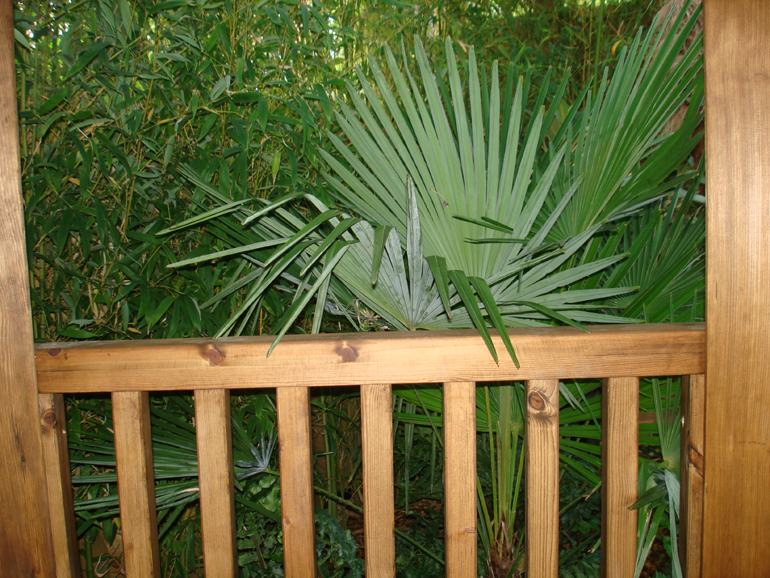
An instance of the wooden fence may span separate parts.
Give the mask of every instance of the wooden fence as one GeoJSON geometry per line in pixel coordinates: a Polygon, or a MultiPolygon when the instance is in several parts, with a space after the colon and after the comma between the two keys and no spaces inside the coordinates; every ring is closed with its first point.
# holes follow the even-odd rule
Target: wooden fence
{"type": "Polygon", "coordinates": [[[637,500],[639,377],[683,375],[682,530],[683,563],[698,577],[703,486],[702,467],[705,340],[703,324],[596,326],[588,334],[569,328],[510,330],[510,335],[522,365],[518,370],[505,355],[497,366],[476,331],[383,333],[286,337],[269,358],[264,357],[273,337],[88,343],[44,344],[36,347],[37,376],[57,576],[79,576],[66,440],[63,394],[111,392],[125,569],[128,578],[160,576],[148,396],[149,392],[194,391],[204,562],[206,577],[237,576],[232,449],[230,443],[230,389],[276,388],[285,568],[287,578],[313,578],[315,574],[309,388],[322,386],[361,386],[361,404],[366,575],[371,578],[395,577],[391,386],[399,384],[439,384],[444,396],[446,576],[456,578],[476,576],[476,477],[475,384],[486,381],[526,381],[526,558],[528,578],[554,578],[558,575],[559,493],[559,379],[603,378],[602,505],[602,575],[608,578],[630,578],[635,565],[637,520],[629,506],[637,500]]]}

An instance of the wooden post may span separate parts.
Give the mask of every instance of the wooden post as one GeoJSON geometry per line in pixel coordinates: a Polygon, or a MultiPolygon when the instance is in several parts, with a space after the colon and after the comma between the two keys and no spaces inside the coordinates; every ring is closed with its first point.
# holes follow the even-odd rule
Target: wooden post
{"type": "Polygon", "coordinates": [[[603,417],[602,462],[602,516],[601,541],[602,578],[625,578],[633,576],[636,558],[637,511],[628,509],[638,498],[638,420],[639,378],[606,378],[603,382],[602,413],[603,417]]]}
{"type": "Polygon", "coordinates": [[[559,536],[559,380],[533,380],[527,382],[526,431],[526,558],[528,578],[554,578],[558,577],[559,536]]]}
{"type": "Polygon", "coordinates": [[[447,578],[475,578],[477,574],[476,479],[476,395],[474,382],[454,382],[444,384],[443,391],[444,415],[444,439],[445,461],[444,473],[445,489],[445,516],[446,572],[447,578]]]}
{"type": "Polygon", "coordinates": [[[309,389],[305,387],[283,387],[276,390],[282,519],[284,554],[284,569],[286,578],[312,578],[316,575],[315,560],[312,460],[311,446],[309,389]]]}
{"type": "Polygon", "coordinates": [[[118,489],[125,572],[128,578],[161,578],[155,495],[155,486],[152,453],[149,396],[148,392],[117,392],[112,394],[112,407],[118,489]]]}
{"type": "Polygon", "coordinates": [[[205,575],[209,578],[232,578],[238,574],[231,426],[229,390],[195,390],[195,417],[200,493],[201,521],[205,575]]]}
{"type": "Polygon", "coordinates": [[[390,385],[366,385],[361,387],[361,432],[363,451],[363,462],[365,553],[366,576],[372,578],[394,578],[396,574],[395,558],[393,462],[393,434],[392,389],[390,385]]]}
{"type": "Polygon", "coordinates": [[[707,281],[706,330],[707,346],[704,469],[704,520],[702,550],[702,574],[703,578],[770,576],[770,364],[770,150],[770,2],[763,0],[706,0],[705,5],[704,51],[706,88],[707,228],[707,281]]]}
{"type": "Polygon", "coordinates": [[[680,479],[681,483],[680,502],[680,533],[679,538],[681,567],[686,578],[700,578],[703,502],[703,435],[705,396],[705,377],[702,373],[682,377],[681,399],[683,422],[681,438],[681,446],[680,479]]]}
{"type": "Polygon", "coordinates": [[[40,394],[39,398],[40,416],[43,438],[43,450],[48,488],[51,528],[55,558],[57,578],[71,578],[80,576],[80,557],[76,534],[74,507],[74,499],[72,489],[66,427],[66,418],[63,395],[59,394],[40,394]]]}
{"type": "Polygon", "coordinates": [[[7,0],[0,2],[0,409],[0,562],[0,573],[9,576],[54,576],[54,561],[46,483],[42,452],[28,275],[26,256],[19,158],[19,138],[17,120],[14,48],[13,2],[7,0]]]}

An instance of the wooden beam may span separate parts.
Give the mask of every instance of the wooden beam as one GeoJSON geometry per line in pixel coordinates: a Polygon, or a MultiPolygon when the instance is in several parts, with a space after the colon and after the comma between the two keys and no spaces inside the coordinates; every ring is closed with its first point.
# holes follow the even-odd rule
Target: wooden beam
{"type": "Polygon", "coordinates": [[[22,193],[21,189],[14,53],[13,1],[0,1],[0,409],[0,539],[0,570],[6,576],[54,576],[55,570],[39,419],[27,261],[26,256],[22,193]]]}
{"type": "Polygon", "coordinates": [[[703,578],[770,576],[770,356],[767,351],[770,340],[770,146],[770,3],[765,0],[706,0],[705,5],[704,53],[706,82],[707,232],[707,302],[707,347],[705,428],[704,513],[702,573],[703,578]]]}
{"type": "MultiPolygon", "coordinates": [[[[501,354],[499,367],[494,361],[476,330],[300,336],[286,336],[269,358],[265,358],[273,337],[139,341],[41,345],[38,349],[37,365],[39,388],[42,393],[59,393],[145,390],[266,388],[480,381],[500,381],[695,374],[705,372],[703,324],[596,326],[587,334],[571,327],[518,329],[508,331],[522,366],[518,370],[507,355],[501,354]]],[[[505,351],[500,338],[492,336],[498,351],[505,351]]]]}

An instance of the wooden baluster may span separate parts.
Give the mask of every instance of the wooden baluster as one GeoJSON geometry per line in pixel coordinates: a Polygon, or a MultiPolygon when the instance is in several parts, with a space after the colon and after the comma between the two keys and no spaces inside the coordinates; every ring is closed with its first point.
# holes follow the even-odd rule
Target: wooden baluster
{"type": "Polygon", "coordinates": [[[395,578],[394,497],[393,480],[393,442],[392,389],[390,385],[370,385],[361,387],[361,424],[363,455],[363,461],[365,554],[366,576],[373,578],[395,578]]]}
{"type": "Polygon", "coordinates": [[[526,429],[526,503],[527,551],[527,578],[556,578],[558,574],[559,496],[559,380],[537,380],[527,382],[526,429]]]}
{"type": "Polygon", "coordinates": [[[147,392],[114,392],[112,396],[112,403],[120,512],[125,569],[127,578],[160,578],[160,567],[151,441],[149,397],[147,392]]]}
{"type": "Polygon", "coordinates": [[[476,445],[475,411],[476,407],[475,382],[444,383],[443,392],[444,408],[445,500],[446,578],[471,578],[476,576],[477,566],[476,445]]]}
{"type": "Polygon", "coordinates": [[[237,557],[231,433],[230,404],[230,391],[225,389],[195,390],[195,419],[198,460],[204,567],[206,578],[232,578],[237,575],[237,557]]]}
{"type": "Polygon", "coordinates": [[[315,578],[315,555],[314,535],[312,457],[311,446],[309,392],[307,387],[277,387],[277,407],[282,515],[284,548],[284,569],[286,578],[315,578]]]}
{"type": "Polygon", "coordinates": [[[680,498],[680,559],[684,575],[690,578],[701,578],[701,545],[703,525],[703,499],[704,495],[703,462],[705,403],[705,374],[682,376],[682,388],[681,392],[683,423],[681,439],[681,448],[680,477],[681,481],[680,498]]]}
{"type": "Polygon", "coordinates": [[[611,378],[603,380],[602,490],[602,539],[601,546],[603,578],[626,578],[633,576],[636,558],[637,511],[628,509],[637,500],[638,490],[638,419],[639,379],[632,377],[620,378],[611,378]]]}
{"type": "Polygon", "coordinates": [[[56,570],[56,576],[61,578],[80,576],[80,556],[77,542],[73,499],[66,429],[66,418],[63,395],[59,394],[40,394],[38,398],[41,422],[43,459],[45,464],[47,487],[56,570]]]}

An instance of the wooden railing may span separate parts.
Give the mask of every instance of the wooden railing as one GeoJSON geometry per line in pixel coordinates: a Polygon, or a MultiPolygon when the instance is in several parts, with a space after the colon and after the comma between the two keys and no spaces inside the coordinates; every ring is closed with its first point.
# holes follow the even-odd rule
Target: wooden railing
{"type": "MultiPolygon", "coordinates": [[[[636,554],[636,512],[628,509],[637,498],[639,377],[683,375],[682,531],[683,561],[697,576],[702,488],[702,454],[705,339],[702,324],[593,327],[588,335],[570,328],[510,330],[510,336],[521,362],[520,370],[504,355],[497,366],[476,331],[385,333],[286,337],[269,358],[264,357],[273,338],[246,338],[50,344],[37,345],[36,362],[50,505],[58,576],[79,576],[62,394],[111,392],[125,570],[128,577],[160,576],[149,416],[149,391],[194,391],[205,576],[237,576],[232,450],[230,443],[230,389],[276,388],[285,569],[288,578],[315,577],[309,386],[361,386],[361,398],[366,576],[373,578],[395,576],[393,469],[392,429],[391,386],[398,384],[444,384],[446,575],[453,578],[476,576],[476,479],[475,383],[486,381],[526,381],[526,548],[527,578],[555,578],[558,573],[558,517],[559,379],[603,378],[602,505],[602,553],[603,577],[631,578],[636,554]]],[[[498,351],[504,351],[501,340],[493,338],[498,351]]]]}

